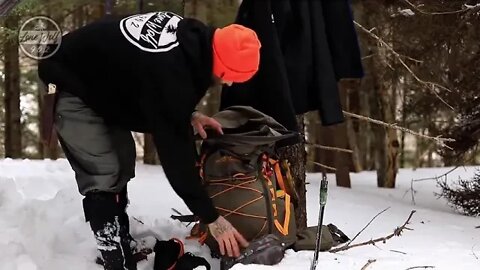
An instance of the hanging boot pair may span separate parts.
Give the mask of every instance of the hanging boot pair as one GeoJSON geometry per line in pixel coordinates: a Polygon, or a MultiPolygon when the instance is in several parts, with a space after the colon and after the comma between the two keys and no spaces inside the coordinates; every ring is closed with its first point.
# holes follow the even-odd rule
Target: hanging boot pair
{"type": "Polygon", "coordinates": [[[86,220],[90,225],[97,243],[97,247],[102,256],[102,262],[105,270],[137,270],[137,263],[133,256],[133,249],[135,243],[129,232],[129,223],[128,216],[126,212],[126,207],[128,203],[126,189],[120,193],[98,192],[91,192],[87,194],[83,201],[86,220]]]}
{"type": "Polygon", "coordinates": [[[190,253],[184,253],[184,245],[180,240],[176,239],[172,239],[168,241],[161,241],[157,240],[154,249],[155,255],[154,266],[154,270],[192,270],[199,266],[205,266],[207,270],[210,270],[210,265],[204,258],[196,256],[190,253]]]}

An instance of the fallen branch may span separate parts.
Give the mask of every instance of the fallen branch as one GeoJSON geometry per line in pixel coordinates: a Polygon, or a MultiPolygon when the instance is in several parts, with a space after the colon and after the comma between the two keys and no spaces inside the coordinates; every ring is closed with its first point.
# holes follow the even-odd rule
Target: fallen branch
{"type": "Polygon", "coordinates": [[[435,268],[435,266],[412,266],[414,267],[410,267],[404,270],[419,269],[424,269],[431,268],[435,268]]]}
{"type": "Polygon", "coordinates": [[[422,134],[406,128],[399,126],[395,123],[386,123],[382,121],[370,118],[370,117],[360,115],[352,113],[345,111],[343,111],[344,114],[350,117],[356,118],[376,124],[384,126],[390,128],[402,131],[416,136],[419,137],[436,141],[436,143],[442,146],[452,150],[452,148],[446,145],[445,142],[452,142],[456,140],[450,138],[434,137],[422,134]]]}
{"type": "Polygon", "coordinates": [[[392,252],[399,253],[405,255],[407,255],[407,253],[405,252],[394,250],[389,250],[392,252]]]}
{"type": "Polygon", "coordinates": [[[132,216],[132,219],[143,225],[145,225],[145,223],[139,219],[134,216],[132,216]]]}
{"type": "Polygon", "coordinates": [[[391,207],[388,207],[383,210],[375,215],[366,225],[363,229],[358,232],[350,241],[345,244],[345,247],[347,247],[363,232],[378,216],[387,211],[391,207]]]}
{"type": "Polygon", "coordinates": [[[366,270],[372,263],[376,262],[376,259],[369,259],[365,265],[360,269],[362,270],[366,270]]]}
{"type": "Polygon", "coordinates": [[[320,163],[319,162],[309,161],[308,162],[318,166],[322,168],[328,169],[334,171],[336,171],[336,168],[331,167],[320,163]]]}
{"type": "Polygon", "coordinates": [[[473,245],[471,251],[472,251],[472,255],[478,260],[479,260],[479,258],[474,251],[474,249],[476,245],[477,244],[473,245]]]}
{"type": "Polygon", "coordinates": [[[347,250],[356,247],[363,246],[371,244],[371,245],[375,245],[375,243],[380,242],[384,243],[391,238],[395,236],[399,236],[402,234],[403,230],[410,230],[412,229],[406,227],[409,223],[413,215],[416,211],[412,210],[409,216],[405,222],[402,226],[396,228],[393,233],[389,234],[388,236],[370,240],[365,242],[360,243],[348,246],[344,246],[330,250],[329,252],[331,253],[335,253],[341,251],[347,250]]]}
{"type": "Polygon", "coordinates": [[[315,148],[316,148],[324,150],[333,151],[349,153],[353,153],[353,150],[341,148],[334,147],[321,145],[319,144],[310,143],[306,143],[306,144],[315,148]]]}

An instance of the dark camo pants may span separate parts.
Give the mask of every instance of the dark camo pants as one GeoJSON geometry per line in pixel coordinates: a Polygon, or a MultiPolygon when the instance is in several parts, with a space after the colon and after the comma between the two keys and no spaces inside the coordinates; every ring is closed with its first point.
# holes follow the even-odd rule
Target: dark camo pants
{"type": "Polygon", "coordinates": [[[85,105],[81,99],[65,92],[60,92],[57,101],[55,117],[55,125],[62,147],[71,166],[74,171],[79,191],[83,195],[91,191],[101,191],[118,193],[125,187],[129,180],[135,176],[135,163],[136,155],[135,144],[130,131],[111,126],[107,126],[102,118],[86,105],[85,105]]]}

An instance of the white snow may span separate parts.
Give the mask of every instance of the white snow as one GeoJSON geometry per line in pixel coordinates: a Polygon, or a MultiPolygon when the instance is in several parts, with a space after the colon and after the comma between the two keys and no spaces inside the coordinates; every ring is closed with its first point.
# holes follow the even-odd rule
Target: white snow
{"type": "MultiPolygon", "coordinates": [[[[480,239],[479,218],[466,217],[454,212],[443,199],[437,199],[434,194],[438,189],[433,181],[416,182],[414,186],[416,205],[412,205],[410,193],[404,194],[410,187],[410,180],[443,174],[450,168],[400,170],[397,189],[376,189],[376,176],[372,171],[352,175],[352,189],[336,188],[333,175],[329,175],[329,193],[324,223],[334,223],[348,235],[352,237],[376,214],[387,207],[392,207],[376,219],[360,236],[355,242],[363,241],[387,235],[404,222],[413,208],[417,210],[409,227],[414,231],[406,231],[402,236],[392,238],[384,244],[354,248],[337,254],[321,253],[317,269],[340,270],[360,270],[369,259],[377,259],[368,269],[376,270],[403,270],[413,266],[435,266],[436,270],[469,269],[480,269],[480,239]]],[[[8,160],[0,160],[0,270],[70,270],[103,269],[93,263],[97,253],[96,245],[88,225],[84,222],[80,196],[77,191],[73,174],[66,160],[50,161],[8,160]]],[[[190,230],[180,223],[169,219],[172,207],[188,214],[187,208],[173,192],[163,174],[161,167],[137,164],[137,176],[130,184],[131,205],[128,209],[129,214],[143,221],[144,225],[132,220],[133,237],[152,235],[165,239],[176,237],[183,240],[190,230]]],[[[309,269],[313,252],[298,252],[288,251],[285,258],[279,265],[272,267],[252,265],[248,266],[236,265],[233,270],[276,269],[309,269]]],[[[307,197],[308,205],[309,225],[315,225],[318,215],[318,187],[320,175],[310,173],[307,197]]],[[[213,269],[218,269],[218,262],[210,257],[208,247],[202,247],[193,241],[187,241],[187,251],[203,256],[212,262],[213,269]]],[[[459,168],[451,174],[450,179],[461,177],[470,178],[475,173],[475,167],[459,168]]],[[[153,258],[139,264],[139,270],[152,270],[153,258]]]]}

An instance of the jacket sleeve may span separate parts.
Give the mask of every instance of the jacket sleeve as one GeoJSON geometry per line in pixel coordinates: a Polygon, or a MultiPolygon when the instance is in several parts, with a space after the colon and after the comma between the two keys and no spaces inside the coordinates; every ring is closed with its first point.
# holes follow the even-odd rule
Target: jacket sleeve
{"type": "Polygon", "coordinates": [[[170,184],[179,197],[184,201],[188,208],[206,224],[209,224],[216,220],[219,216],[211,200],[202,184],[196,164],[196,159],[195,142],[193,134],[193,129],[190,124],[190,117],[191,111],[179,101],[171,97],[168,99],[160,97],[157,91],[148,94],[142,98],[141,105],[148,120],[160,160],[166,176],[170,184]],[[172,105],[176,110],[170,109],[172,105]]]}
{"type": "Polygon", "coordinates": [[[176,134],[175,128],[167,124],[159,122],[160,127],[154,129],[153,136],[155,144],[165,173],[172,187],[194,214],[200,217],[203,223],[208,224],[213,222],[218,218],[218,214],[201,182],[198,171],[195,165],[195,145],[192,133],[184,134],[176,134]]]}

